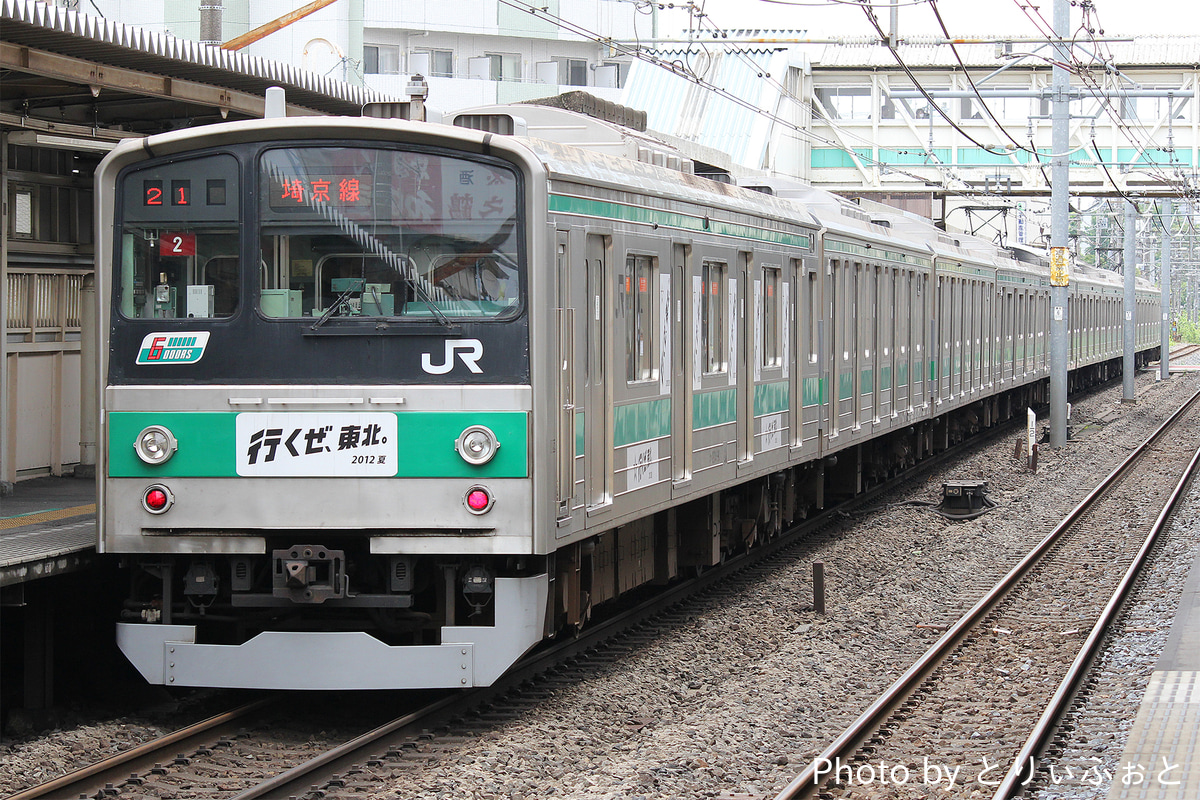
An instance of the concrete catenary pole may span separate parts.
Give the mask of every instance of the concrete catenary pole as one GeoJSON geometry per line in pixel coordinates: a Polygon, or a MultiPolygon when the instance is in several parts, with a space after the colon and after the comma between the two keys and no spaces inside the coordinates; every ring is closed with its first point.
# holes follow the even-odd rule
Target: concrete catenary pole
{"type": "Polygon", "coordinates": [[[1067,406],[1069,259],[1068,249],[1069,197],[1069,102],[1070,80],[1066,65],[1070,63],[1070,51],[1063,41],[1069,36],[1070,12],[1069,0],[1054,0],[1053,21],[1056,55],[1052,73],[1051,248],[1051,283],[1050,442],[1052,448],[1061,448],[1067,441],[1067,406]]]}
{"type": "Polygon", "coordinates": [[[1124,204],[1125,217],[1124,228],[1124,308],[1123,337],[1123,402],[1131,403],[1135,401],[1134,373],[1135,369],[1136,303],[1136,228],[1137,208],[1132,201],[1126,200],[1124,204]]]}
{"type": "Polygon", "coordinates": [[[1163,232],[1160,275],[1161,287],[1161,314],[1162,320],[1160,366],[1160,380],[1169,379],[1170,310],[1171,294],[1171,248],[1172,204],[1170,199],[1164,199],[1162,205],[1161,223],[1163,232]]]}

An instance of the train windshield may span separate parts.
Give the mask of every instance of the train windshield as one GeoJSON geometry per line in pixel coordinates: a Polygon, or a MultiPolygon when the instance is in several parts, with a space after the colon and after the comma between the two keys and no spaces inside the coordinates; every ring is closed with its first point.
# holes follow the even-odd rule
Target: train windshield
{"type": "Polygon", "coordinates": [[[518,183],[514,172],[504,167],[439,154],[358,147],[316,146],[271,149],[259,159],[259,268],[261,272],[260,311],[269,318],[315,317],[318,324],[339,317],[507,319],[519,313],[522,283],[518,257],[518,183]]]}

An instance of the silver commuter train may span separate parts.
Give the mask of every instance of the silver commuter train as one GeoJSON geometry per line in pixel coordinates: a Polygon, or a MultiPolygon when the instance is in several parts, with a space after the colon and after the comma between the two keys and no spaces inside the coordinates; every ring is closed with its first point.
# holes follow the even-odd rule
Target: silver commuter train
{"type": "MultiPolygon", "coordinates": [[[[117,632],[120,647],[149,683],[307,690],[487,686],[543,637],[586,622],[593,608],[632,589],[710,567],[837,498],[849,496],[1048,395],[1049,270],[1038,256],[943,232],[904,212],[863,207],[824,192],[763,181],[753,191],[689,174],[689,161],[655,151],[649,140],[618,131],[616,148],[664,166],[595,151],[605,125],[565,112],[523,107],[466,115],[463,123],[512,131],[537,114],[539,134],[594,141],[581,146],[441,125],[367,119],[296,118],[213,125],[119,145],[97,170],[97,277],[100,329],[99,549],[125,558],[132,586],[117,632]]],[[[1072,387],[1120,373],[1123,289],[1116,275],[1077,274],[1071,288],[1072,387]]],[[[1139,364],[1158,356],[1157,294],[1140,285],[1136,326],[1139,364]]]]}

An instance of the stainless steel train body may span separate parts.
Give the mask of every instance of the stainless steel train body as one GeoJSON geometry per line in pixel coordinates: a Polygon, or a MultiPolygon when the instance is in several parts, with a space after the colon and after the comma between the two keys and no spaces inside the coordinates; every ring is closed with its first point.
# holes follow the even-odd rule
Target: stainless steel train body
{"type": "MultiPolygon", "coordinates": [[[[850,495],[972,432],[997,423],[1047,395],[1048,270],[981,241],[949,236],[900,212],[872,214],[832,195],[774,196],[575,147],[438,125],[324,117],[239,123],[164,134],[118,147],[97,171],[97,278],[101,327],[100,547],[128,562],[132,589],[117,635],[121,648],[150,683],[304,689],[461,687],[489,684],[520,655],[553,631],[585,623],[594,607],[632,588],[710,566],[839,496],[850,495]]],[[[1121,367],[1121,288],[1112,277],[1087,275],[1072,283],[1072,380],[1096,381],[1121,367]]],[[[1139,297],[1138,358],[1157,353],[1156,297],[1143,290],[1139,297]]]]}

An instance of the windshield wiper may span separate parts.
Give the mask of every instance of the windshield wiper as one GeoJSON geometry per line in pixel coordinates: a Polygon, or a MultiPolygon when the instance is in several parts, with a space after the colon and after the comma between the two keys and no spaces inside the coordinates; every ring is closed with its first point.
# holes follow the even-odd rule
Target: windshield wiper
{"type": "Polygon", "coordinates": [[[341,293],[337,299],[327,308],[323,314],[309,329],[316,332],[333,314],[350,295],[357,291],[361,290],[361,287],[353,284],[341,293]]]}

